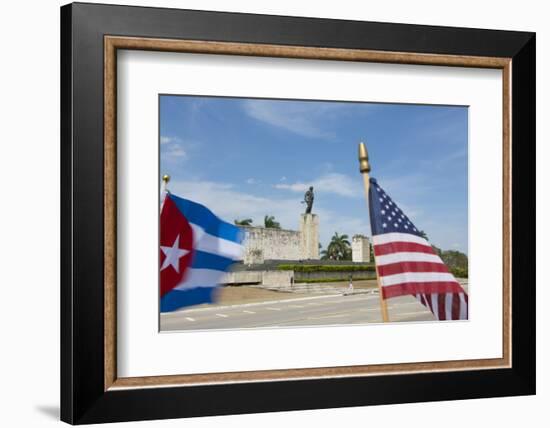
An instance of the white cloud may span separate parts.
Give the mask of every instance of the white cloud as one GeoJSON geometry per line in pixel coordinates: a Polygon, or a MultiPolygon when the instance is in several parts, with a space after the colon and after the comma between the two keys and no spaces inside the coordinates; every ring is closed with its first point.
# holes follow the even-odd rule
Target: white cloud
{"type": "Polygon", "coordinates": [[[180,139],[178,137],[166,136],[161,136],[160,138],[160,142],[163,146],[165,144],[176,143],[180,142],[180,139]]]}
{"type": "Polygon", "coordinates": [[[248,178],[246,181],[247,184],[258,184],[262,181],[252,178],[248,178]]]}
{"type": "MultiPolygon", "coordinates": [[[[300,215],[305,208],[297,197],[272,199],[243,192],[229,184],[204,181],[175,181],[170,183],[170,191],[179,196],[204,204],[216,214],[226,221],[231,222],[236,219],[252,218],[255,225],[263,225],[264,215],[273,215],[283,228],[298,231],[300,215]]],[[[365,206],[364,212],[359,212],[357,217],[349,216],[342,216],[331,210],[320,206],[313,211],[320,217],[320,240],[325,248],[334,232],[347,233],[350,237],[360,233],[370,235],[370,227],[368,221],[368,212],[365,206]]]]}
{"type": "Polygon", "coordinates": [[[302,192],[308,189],[308,184],[297,182],[299,183],[289,184],[275,184],[274,187],[278,189],[290,190],[294,192],[302,192]]]}
{"type": "Polygon", "coordinates": [[[188,142],[184,142],[181,138],[174,136],[160,136],[161,150],[161,155],[163,160],[168,162],[173,161],[180,161],[188,158],[188,147],[193,146],[193,143],[188,142]]]}
{"type": "Polygon", "coordinates": [[[170,145],[170,146],[162,151],[162,154],[163,158],[169,161],[172,160],[180,160],[185,159],[189,156],[185,149],[182,148],[181,145],[170,145]]]}
{"type": "Polygon", "coordinates": [[[305,192],[310,186],[314,186],[314,192],[323,193],[330,193],[347,197],[357,197],[361,196],[362,185],[360,179],[353,179],[346,175],[338,173],[328,173],[308,182],[282,183],[275,184],[274,187],[278,189],[289,190],[293,192],[305,192]]]}
{"type": "Polygon", "coordinates": [[[243,104],[245,113],[249,116],[255,119],[275,127],[284,129],[290,132],[303,136],[313,138],[330,138],[335,135],[323,129],[326,124],[327,117],[339,110],[345,108],[344,104],[333,103],[297,102],[274,101],[264,100],[245,100],[243,104]]]}
{"type": "Polygon", "coordinates": [[[204,181],[175,181],[170,183],[170,192],[203,204],[209,208],[217,215],[229,222],[243,218],[252,218],[255,225],[263,225],[264,215],[274,215],[283,228],[296,230],[298,226],[298,220],[302,207],[298,198],[286,199],[272,199],[243,192],[238,190],[229,184],[204,181]]]}

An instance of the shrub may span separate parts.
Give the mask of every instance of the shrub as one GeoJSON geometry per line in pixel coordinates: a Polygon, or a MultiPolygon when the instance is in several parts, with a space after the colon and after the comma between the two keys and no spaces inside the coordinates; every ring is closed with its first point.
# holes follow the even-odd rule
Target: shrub
{"type": "Polygon", "coordinates": [[[297,272],[353,272],[362,271],[375,272],[375,268],[373,264],[367,265],[317,265],[295,264],[282,264],[277,266],[277,270],[291,270],[297,272]]]}
{"type": "Polygon", "coordinates": [[[468,278],[468,269],[456,267],[452,268],[450,268],[450,271],[455,277],[460,278],[468,278]]]}
{"type": "MultiPolygon", "coordinates": [[[[327,278],[319,279],[315,278],[317,279],[301,279],[295,282],[304,283],[320,283],[339,282],[346,282],[347,280],[348,279],[336,278],[327,278]]],[[[353,278],[354,281],[370,280],[375,279],[375,275],[370,277],[361,277],[353,278]]]]}
{"type": "MultiPolygon", "coordinates": [[[[303,273],[320,272],[375,272],[376,270],[374,264],[366,265],[317,265],[295,264],[281,264],[277,266],[277,270],[291,271],[303,273]]],[[[453,267],[448,270],[457,278],[468,278],[468,269],[456,267],[453,267]]]]}

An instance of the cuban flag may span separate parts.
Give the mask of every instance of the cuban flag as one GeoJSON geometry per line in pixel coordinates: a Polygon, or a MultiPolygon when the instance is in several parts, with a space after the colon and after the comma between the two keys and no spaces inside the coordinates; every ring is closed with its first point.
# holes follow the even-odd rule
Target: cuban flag
{"type": "Polygon", "coordinates": [[[236,226],[223,221],[202,205],[166,192],[162,195],[160,219],[160,312],[170,312],[185,307],[214,301],[216,288],[224,274],[235,261],[242,259],[243,249],[243,231],[236,226]]]}
{"type": "Polygon", "coordinates": [[[374,178],[370,178],[369,195],[369,205],[374,254],[377,271],[384,299],[406,295],[411,295],[430,310],[437,320],[468,320],[468,295],[449,271],[447,267],[420,231],[410,219],[381,187],[374,178]]]}

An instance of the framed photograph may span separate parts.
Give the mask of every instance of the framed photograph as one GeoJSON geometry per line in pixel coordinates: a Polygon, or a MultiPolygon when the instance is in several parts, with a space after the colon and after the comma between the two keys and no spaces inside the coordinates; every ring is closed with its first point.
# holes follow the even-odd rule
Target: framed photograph
{"type": "Polygon", "coordinates": [[[535,37],[533,33],[75,3],[61,8],[61,192],[62,198],[61,369],[61,419],[76,424],[535,394],[535,37]]]}

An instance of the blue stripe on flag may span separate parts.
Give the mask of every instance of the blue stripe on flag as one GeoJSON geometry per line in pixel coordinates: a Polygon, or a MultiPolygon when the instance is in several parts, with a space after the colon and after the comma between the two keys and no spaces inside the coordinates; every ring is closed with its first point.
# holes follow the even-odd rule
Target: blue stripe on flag
{"type": "Polygon", "coordinates": [[[244,236],[242,230],[238,227],[229,223],[225,222],[219,218],[203,205],[176,196],[169,193],[169,197],[173,200],[177,207],[189,222],[194,224],[204,229],[206,233],[231,241],[238,243],[242,242],[244,236]]]}
{"type": "Polygon", "coordinates": [[[184,307],[206,303],[210,303],[214,302],[216,289],[215,287],[198,287],[200,288],[195,288],[183,290],[173,290],[163,296],[160,301],[160,312],[170,312],[184,307]]]}
{"type": "Polygon", "coordinates": [[[381,222],[378,221],[380,216],[377,215],[381,210],[379,199],[377,198],[377,194],[374,189],[378,184],[376,178],[369,178],[369,192],[368,196],[369,200],[369,213],[371,228],[371,232],[372,236],[377,235],[384,233],[381,226],[381,222]]]}
{"type": "Polygon", "coordinates": [[[200,251],[195,251],[193,255],[191,266],[194,269],[208,269],[222,271],[227,271],[230,266],[236,262],[232,259],[228,258],[211,253],[200,251]]]}

